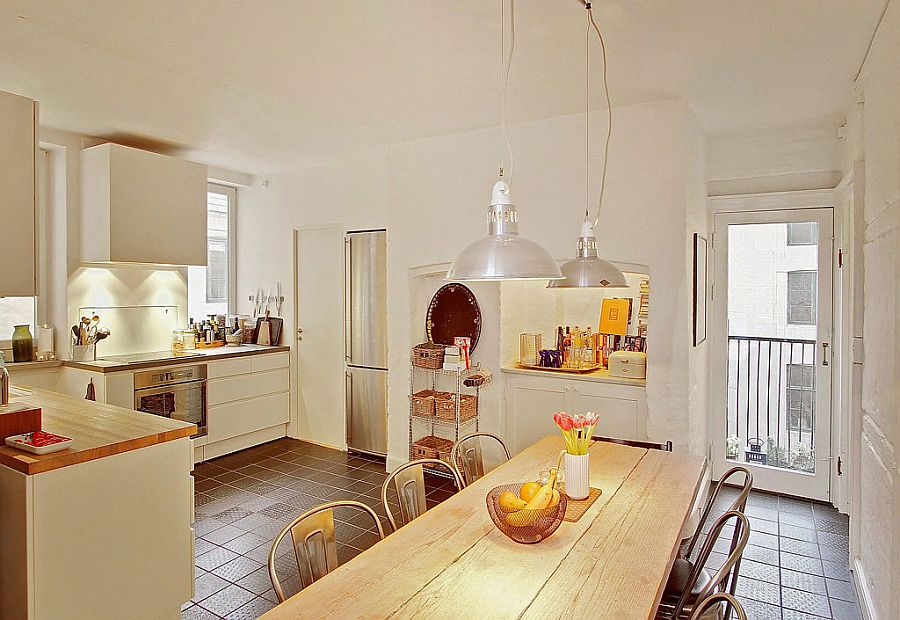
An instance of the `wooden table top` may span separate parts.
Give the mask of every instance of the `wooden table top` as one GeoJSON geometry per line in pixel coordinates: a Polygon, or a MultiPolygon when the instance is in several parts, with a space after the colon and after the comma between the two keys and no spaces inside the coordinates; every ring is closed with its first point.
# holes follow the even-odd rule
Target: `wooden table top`
{"type": "Polygon", "coordinates": [[[197,430],[195,425],[154,415],[38,389],[22,388],[32,394],[9,399],[11,403],[25,403],[42,408],[42,430],[75,439],[72,447],[58,452],[42,455],[37,455],[10,447],[0,441],[0,464],[29,475],[48,471],[192,435],[197,430]]]}
{"type": "Polygon", "coordinates": [[[532,479],[555,463],[563,446],[562,437],[553,436],[545,438],[463,490],[262,616],[263,620],[283,620],[301,618],[471,618],[476,617],[541,619],[563,617],[620,620],[653,618],[678,546],[681,531],[700,485],[704,463],[701,458],[597,442],[590,449],[591,486],[602,489],[602,494],[577,523],[564,522],[551,537],[535,545],[523,545],[510,540],[493,525],[486,508],[486,493],[495,486],[532,479]]]}

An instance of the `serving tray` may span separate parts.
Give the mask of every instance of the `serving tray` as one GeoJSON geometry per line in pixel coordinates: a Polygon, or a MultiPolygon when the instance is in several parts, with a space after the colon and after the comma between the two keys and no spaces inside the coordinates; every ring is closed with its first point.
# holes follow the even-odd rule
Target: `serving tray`
{"type": "Polygon", "coordinates": [[[563,367],[559,368],[553,367],[547,367],[535,365],[528,365],[517,362],[516,367],[524,369],[544,371],[568,373],[573,374],[582,374],[597,371],[604,367],[600,364],[595,364],[579,368],[571,368],[563,367]]]}
{"type": "Polygon", "coordinates": [[[11,447],[39,455],[47,454],[63,450],[71,446],[74,442],[74,439],[50,433],[47,434],[58,440],[54,443],[42,446],[36,446],[26,442],[31,440],[32,433],[25,433],[27,434],[14,435],[6,438],[5,443],[11,447]]]}

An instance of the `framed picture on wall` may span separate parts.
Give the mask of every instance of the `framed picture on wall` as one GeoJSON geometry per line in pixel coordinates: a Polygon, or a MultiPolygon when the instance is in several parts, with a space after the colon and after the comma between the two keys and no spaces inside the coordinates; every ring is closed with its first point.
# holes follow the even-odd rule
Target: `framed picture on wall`
{"type": "Polygon", "coordinates": [[[693,346],[696,347],[706,340],[707,334],[707,300],[708,280],[708,256],[707,239],[697,233],[693,233],[693,346]]]}

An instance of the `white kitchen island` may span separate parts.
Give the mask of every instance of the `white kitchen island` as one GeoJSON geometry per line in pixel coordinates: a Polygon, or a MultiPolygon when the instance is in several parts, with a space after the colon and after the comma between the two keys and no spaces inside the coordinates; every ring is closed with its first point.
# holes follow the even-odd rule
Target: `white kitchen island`
{"type": "Polygon", "coordinates": [[[11,400],[41,406],[44,430],[76,439],[72,448],[40,457],[5,446],[0,447],[0,617],[19,620],[180,619],[180,608],[193,594],[193,507],[191,435],[197,427],[182,422],[51,392],[32,390],[11,400]]]}

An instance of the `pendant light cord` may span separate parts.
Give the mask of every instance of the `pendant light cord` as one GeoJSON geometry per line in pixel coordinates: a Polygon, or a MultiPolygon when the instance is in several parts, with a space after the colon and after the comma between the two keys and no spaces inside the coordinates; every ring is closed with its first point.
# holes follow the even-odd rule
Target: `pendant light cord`
{"type": "Polygon", "coordinates": [[[501,0],[501,63],[500,80],[501,102],[500,112],[501,120],[500,155],[500,161],[499,176],[506,181],[508,185],[512,185],[513,168],[514,162],[512,149],[507,130],[507,95],[511,64],[515,45],[515,17],[514,0],[501,0]],[[506,5],[509,1],[509,50],[507,54],[506,18],[506,5]],[[508,159],[508,168],[504,169],[504,153],[508,159]]]}
{"type": "MultiPolygon", "coordinates": [[[[579,0],[586,10],[588,19],[588,34],[591,30],[595,32],[600,43],[602,58],[602,75],[607,106],[607,132],[605,137],[603,163],[602,167],[599,198],[598,202],[597,215],[594,221],[594,228],[598,227],[605,191],[608,163],[608,159],[612,130],[612,107],[609,89],[606,45],[602,34],[593,16],[591,3],[584,0],[579,0]]],[[[589,112],[590,108],[589,91],[590,74],[588,65],[587,83],[586,124],[589,124],[589,112]]],[[[589,133],[589,125],[586,133],[589,133]]]]}

